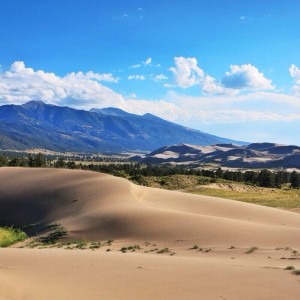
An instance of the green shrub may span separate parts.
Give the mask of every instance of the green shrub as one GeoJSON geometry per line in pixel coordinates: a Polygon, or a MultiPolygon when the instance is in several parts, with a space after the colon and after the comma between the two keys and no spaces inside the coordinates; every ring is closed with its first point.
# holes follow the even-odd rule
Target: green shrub
{"type": "Polygon", "coordinates": [[[50,232],[47,236],[38,238],[38,242],[39,242],[43,244],[54,244],[59,240],[62,238],[67,236],[67,230],[62,226],[58,224],[50,224],[52,225],[48,225],[48,229],[53,230],[55,231],[50,232]]]}
{"type": "Polygon", "coordinates": [[[25,240],[27,237],[26,233],[19,229],[18,229],[11,227],[3,227],[1,228],[0,229],[0,247],[7,247],[17,242],[25,240]]]}

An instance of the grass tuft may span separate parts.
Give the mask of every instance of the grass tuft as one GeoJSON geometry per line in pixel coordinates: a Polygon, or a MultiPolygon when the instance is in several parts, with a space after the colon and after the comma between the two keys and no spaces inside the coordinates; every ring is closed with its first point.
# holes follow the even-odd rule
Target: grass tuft
{"type": "Polygon", "coordinates": [[[248,254],[252,253],[258,249],[257,247],[253,247],[249,248],[246,252],[246,254],[248,254]]]}
{"type": "Polygon", "coordinates": [[[170,252],[169,248],[164,248],[162,249],[157,251],[158,254],[170,253],[171,251],[170,252]]]}
{"type": "Polygon", "coordinates": [[[119,250],[123,253],[126,253],[128,251],[135,252],[137,250],[141,250],[141,247],[138,245],[132,245],[134,246],[123,247],[119,250]]]}
{"type": "Polygon", "coordinates": [[[62,226],[58,224],[56,224],[48,228],[51,230],[53,230],[47,236],[41,237],[38,240],[40,243],[48,245],[52,245],[58,242],[58,240],[62,239],[62,238],[67,236],[67,230],[62,226]]]}
{"type": "Polygon", "coordinates": [[[188,249],[189,250],[194,250],[199,249],[198,245],[194,245],[194,246],[188,249]]]}
{"type": "Polygon", "coordinates": [[[294,271],[295,269],[295,267],[293,266],[288,266],[283,270],[290,270],[294,271]]]}

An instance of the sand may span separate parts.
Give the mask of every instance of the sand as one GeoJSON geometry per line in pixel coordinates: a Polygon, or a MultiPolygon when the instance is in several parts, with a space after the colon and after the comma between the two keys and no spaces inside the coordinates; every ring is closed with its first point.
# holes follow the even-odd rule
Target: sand
{"type": "Polygon", "coordinates": [[[123,179],[92,172],[71,170],[12,168],[0,168],[0,223],[21,226],[31,224],[41,224],[60,223],[68,229],[68,240],[104,241],[113,240],[112,245],[94,250],[71,250],[52,248],[43,249],[15,248],[0,249],[0,299],[231,299],[299,299],[300,291],[300,276],[292,275],[291,271],[284,270],[285,266],[292,265],[300,269],[300,216],[296,213],[218,198],[202,196],[137,186],[123,179]],[[123,253],[119,251],[124,246],[140,245],[141,251],[123,253]],[[167,247],[169,252],[158,254],[154,249],[163,249],[167,247]],[[248,249],[255,246],[257,250],[247,254],[248,249]],[[197,244],[202,250],[191,248],[197,244]]]}

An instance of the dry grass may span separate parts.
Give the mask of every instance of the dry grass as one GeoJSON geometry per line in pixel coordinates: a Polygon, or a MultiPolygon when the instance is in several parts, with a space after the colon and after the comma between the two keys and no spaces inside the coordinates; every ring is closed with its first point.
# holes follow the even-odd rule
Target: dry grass
{"type": "Polygon", "coordinates": [[[294,208],[300,208],[300,190],[290,190],[280,189],[264,188],[245,190],[236,190],[220,189],[205,187],[201,187],[201,189],[193,190],[192,193],[203,195],[219,197],[229,199],[250,203],[266,206],[289,209],[294,208]]]}
{"type": "Polygon", "coordinates": [[[143,177],[143,184],[150,187],[161,188],[169,190],[180,190],[195,194],[211,196],[229,199],[266,206],[287,209],[300,209],[300,190],[285,188],[280,189],[276,188],[270,188],[256,187],[240,183],[222,180],[218,180],[217,183],[210,183],[210,178],[201,176],[187,175],[173,175],[169,176],[155,176],[143,177]]]}

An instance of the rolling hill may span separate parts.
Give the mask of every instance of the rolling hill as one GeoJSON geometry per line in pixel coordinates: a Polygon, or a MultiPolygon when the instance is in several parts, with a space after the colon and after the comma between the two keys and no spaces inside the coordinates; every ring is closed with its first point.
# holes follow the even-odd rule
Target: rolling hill
{"type": "Polygon", "coordinates": [[[292,145],[281,145],[273,143],[253,143],[248,145],[219,144],[208,146],[199,146],[187,144],[178,144],[162,147],[148,154],[142,161],[146,163],[187,163],[191,162],[204,163],[215,163],[225,167],[242,168],[300,168],[300,147],[292,145]]]}

